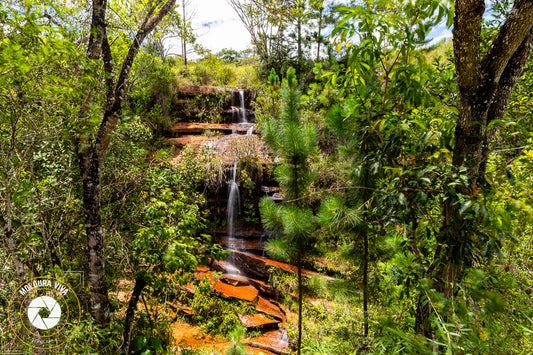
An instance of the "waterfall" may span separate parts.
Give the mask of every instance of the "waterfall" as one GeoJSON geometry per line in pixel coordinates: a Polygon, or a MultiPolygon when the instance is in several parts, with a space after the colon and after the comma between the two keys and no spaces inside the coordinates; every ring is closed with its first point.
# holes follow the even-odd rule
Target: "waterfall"
{"type": "Polygon", "coordinates": [[[239,100],[237,100],[236,94],[235,90],[231,92],[232,98],[231,96],[232,123],[248,123],[247,117],[247,113],[245,105],[245,99],[244,90],[240,89],[239,92],[239,100]]]}
{"type": "Polygon", "coordinates": [[[236,95],[235,91],[231,91],[231,103],[232,119],[231,123],[236,123],[240,122],[240,116],[239,118],[240,109],[238,105],[237,107],[237,102],[236,95]]]}
{"type": "Polygon", "coordinates": [[[253,134],[254,126],[253,124],[252,126],[249,126],[251,127],[247,130],[246,135],[251,135],[253,134]]]}
{"type": "Polygon", "coordinates": [[[245,105],[245,101],[244,90],[239,90],[240,100],[240,114],[241,118],[240,122],[243,123],[248,123],[247,118],[246,110],[245,105]]]}
{"type": "Polygon", "coordinates": [[[237,169],[238,162],[236,161],[233,166],[230,184],[229,185],[230,190],[228,199],[227,212],[228,241],[229,249],[233,249],[237,247],[235,240],[235,224],[239,210],[240,204],[240,200],[239,187],[236,181],[237,169]]]}
{"type": "MultiPolygon", "coordinates": [[[[235,227],[240,210],[240,197],[239,186],[237,182],[237,177],[238,159],[233,164],[231,171],[231,178],[228,184],[229,188],[229,192],[227,208],[227,232],[228,238],[227,245],[227,249],[234,250],[244,249],[245,245],[243,239],[235,237],[235,227]]],[[[239,94],[240,100],[237,99],[236,91],[232,91],[231,103],[232,115],[232,123],[248,124],[246,111],[244,90],[239,90],[239,94]]],[[[231,275],[240,274],[238,267],[232,263],[232,255],[226,261],[226,272],[231,275]]],[[[247,130],[246,135],[252,135],[253,133],[254,125],[251,125],[247,130]]],[[[238,132],[232,131],[233,135],[238,132]]]]}

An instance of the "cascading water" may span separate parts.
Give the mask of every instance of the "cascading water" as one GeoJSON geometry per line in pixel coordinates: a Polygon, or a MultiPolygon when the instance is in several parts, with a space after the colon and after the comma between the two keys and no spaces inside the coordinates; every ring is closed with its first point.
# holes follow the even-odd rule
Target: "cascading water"
{"type": "Polygon", "coordinates": [[[238,215],[240,206],[240,198],[239,187],[236,181],[237,171],[238,162],[236,161],[233,166],[232,171],[229,189],[230,190],[228,199],[227,212],[228,239],[228,246],[230,249],[234,249],[238,247],[235,238],[235,225],[236,219],[238,215]]]}
{"type": "Polygon", "coordinates": [[[238,90],[239,98],[237,99],[236,91],[232,91],[231,103],[232,115],[232,123],[248,123],[247,116],[247,111],[245,105],[245,95],[244,90],[238,90]]]}
{"type": "MultiPolygon", "coordinates": [[[[235,161],[231,171],[231,178],[229,182],[229,192],[227,210],[227,225],[228,241],[227,246],[229,250],[236,250],[244,248],[244,241],[239,238],[235,238],[235,227],[240,210],[240,197],[239,186],[237,182],[237,175],[238,161],[235,161]]],[[[248,123],[246,114],[244,90],[239,90],[240,104],[238,107],[235,92],[232,92],[232,111],[233,113],[232,122],[242,124],[248,123]]],[[[231,256],[227,261],[227,272],[231,274],[239,274],[239,269],[231,263],[232,259],[231,256]]],[[[252,135],[254,127],[252,124],[248,130],[247,129],[246,135],[252,135]]],[[[233,131],[233,135],[237,132],[233,131]]]]}
{"type": "Polygon", "coordinates": [[[245,105],[245,101],[244,90],[239,90],[240,102],[240,109],[241,123],[248,123],[247,119],[247,115],[245,105]]]}

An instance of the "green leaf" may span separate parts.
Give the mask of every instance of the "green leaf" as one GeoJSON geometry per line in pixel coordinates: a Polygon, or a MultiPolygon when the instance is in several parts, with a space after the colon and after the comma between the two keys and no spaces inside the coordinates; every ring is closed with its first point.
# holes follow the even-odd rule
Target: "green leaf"
{"type": "Polygon", "coordinates": [[[133,347],[134,351],[139,351],[144,347],[147,342],[147,338],[146,337],[142,335],[138,335],[134,340],[133,343],[133,347]]]}
{"type": "Polygon", "coordinates": [[[468,209],[472,206],[472,201],[470,200],[466,200],[461,206],[460,211],[459,209],[459,214],[461,214],[461,215],[468,209]]]}

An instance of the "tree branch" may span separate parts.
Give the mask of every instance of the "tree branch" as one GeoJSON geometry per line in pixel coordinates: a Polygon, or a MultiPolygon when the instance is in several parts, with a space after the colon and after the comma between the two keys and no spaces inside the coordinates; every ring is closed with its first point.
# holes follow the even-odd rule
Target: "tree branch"
{"type": "Polygon", "coordinates": [[[111,134],[116,126],[122,111],[121,107],[124,99],[125,91],[133,62],[139,50],[142,43],[146,37],[155,27],[168,12],[173,8],[176,0],[168,0],[159,11],[156,15],[152,16],[156,6],[162,2],[158,1],[149,11],[129,48],[128,52],[123,62],[120,74],[117,80],[114,92],[114,100],[112,106],[107,109],[97,134],[96,143],[97,154],[99,155],[99,163],[103,164],[110,139],[111,134]]]}
{"type": "Polygon", "coordinates": [[[517,0],[511,12],[490,46],[481,63],[481,70],[484,80],[488,80],[496,82],[500,82],[500,77],[505,69],[508,68],[508,63],[514,55],[520,45],[524,43],[524,38],[529,34],[533,24],[533,1],[529,0],[517,0]]]}
{"type": "MultiPolygon", "coordinates": [[[[514,88],[531,53],[533,46],[533,26],[523,41],[511,58],[508,63],[500,78],[498,88],[489,108],[487,119],[487,124],[495,120],[502,120],[506,112],[514,88]]],[[[495,128],[486,132],[486,137],[482,149],[482,161],[480,167],[480,171],[483,175],[486,170],[486,166],[490,150],[489,144],[492,140],[495,133],[495,128]]]]}
{"type": "Polygon", "coordinates": [[[87,52],[88,58],[93,59],[98,59],[100,56],[102,47],[102,43],[105,31],[106,23],[105,25],[106,14],[107,0],[93,0],[93,7],[91,25],[89,43],[87,52]]]}
{"type": "Polygon", "coordinates": [[[462,99],[466,93],[470,93],[477,88],[480,82],[480,71],[479,67],[480,55],[480,35],[481,31],[482,17],[485,11],[484,0],[457,0],[454,22],[453,35],[453,42],[456,72],[458,85],[461,93],[462,99]]]}

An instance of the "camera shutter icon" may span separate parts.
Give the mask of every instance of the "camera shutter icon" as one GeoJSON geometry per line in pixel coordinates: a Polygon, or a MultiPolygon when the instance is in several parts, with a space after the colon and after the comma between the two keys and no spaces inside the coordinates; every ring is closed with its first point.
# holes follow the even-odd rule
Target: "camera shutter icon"
{"type": "Polygon", "coordinates": [[[42,330],[48,330],[54,327],[59,323],[61,316],[61,308],[57,301],[53,298],[48,296],[41,296],[32,300],[27,310],[28,318],[31,324],[35,327],[42,330]],[[44,308],[49,312],[48,317],[44,318],[40,316],[40,310],[44,308]]]}

